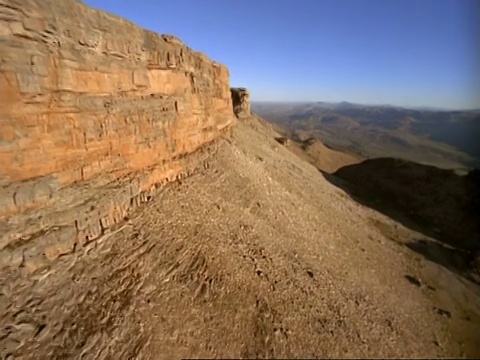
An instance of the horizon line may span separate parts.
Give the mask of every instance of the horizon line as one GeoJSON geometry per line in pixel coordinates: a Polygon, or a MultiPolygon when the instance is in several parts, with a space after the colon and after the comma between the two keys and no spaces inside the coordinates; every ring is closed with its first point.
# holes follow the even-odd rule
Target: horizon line
{"type": "Polygon", "coordinates": [[[480,107],[464,108],[446,107],[427,105],[396,105],[392,104],[370,103],[362,103],[346,101],[345,100],[339,101],[333,101],[311,100],[294,100],[290,101],[282,100],[253,100],[252,98],[251,103],[262,103],[295,104],[320,103],[331,104],[338,104],[345,103],[354,105],[365,106],[391,107],[393,107],[416,110],[414,109],[418,109],[431,110],[454,111],[480,111],[480,107]]]}

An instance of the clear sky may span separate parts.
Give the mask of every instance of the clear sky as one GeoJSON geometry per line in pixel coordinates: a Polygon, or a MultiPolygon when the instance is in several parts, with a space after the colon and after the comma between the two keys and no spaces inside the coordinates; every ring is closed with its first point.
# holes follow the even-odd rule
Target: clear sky
{"type": "Polygon", "coordinates": [[[85,4],[119,15],[153,31],[176,35],[189,46],[228,66],[231,76],[231,85],[249,87],[253,101],[346,101],[371,104],[390,104],[406,106],[430,106],[452,108],[480,108],[480,0],[157,0],[85,0],[85,4]]]}

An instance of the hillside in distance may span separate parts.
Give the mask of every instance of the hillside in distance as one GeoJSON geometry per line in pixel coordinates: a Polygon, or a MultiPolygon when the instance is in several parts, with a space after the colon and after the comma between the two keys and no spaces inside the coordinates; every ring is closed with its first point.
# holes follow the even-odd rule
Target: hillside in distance
{"type": "Polygon", "coordinates": [[[480,144],[477,140],[480,129],[480,113],[476,111],[452,111],[409,109],[391,106],[374,106],[353,104],[348,102],[334,103],[317,102],[313,103],[282,103],[254,102],[252,106],[253,110],[267,120],[278,124],[292,132],[299,131],[306,131],[323,141],[326,145],[333,148],[352,151],[365,158],[394,157],[448,169],[465,170],[480,166],[480,144]]]}
{"type": "Polygon", "coordinates": [[[346,151],[341,151],[330,148],[316,138],[310,135],[308,131],[297,130],[292,132],[285,128],[277,124],[271,123],[272,128],[282,137],[277,137],[277,141],[284,144],[291,151],[299,157],[315,166],[319,170],[326,173],[331,174],[343,167],[361,162],[363,158],[357,154],[346,151]]]}

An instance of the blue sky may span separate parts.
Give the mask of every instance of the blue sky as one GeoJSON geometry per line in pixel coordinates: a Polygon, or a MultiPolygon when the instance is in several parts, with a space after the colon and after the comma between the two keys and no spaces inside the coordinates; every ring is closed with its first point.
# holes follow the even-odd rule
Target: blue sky
{"type": "Polygon", "coordinates": [[[191,48],[205,53],[211,58],[229,66],[232,86],[243,86],[250,89],[253,101],[347,101],[371,104],[389,104],[405,106],[429,106],[451,108],[480,108],[480,1],[474,0],[222,0],[85,0],[86,4],[124,17],[147,29],[178,36],[191,48]]]}

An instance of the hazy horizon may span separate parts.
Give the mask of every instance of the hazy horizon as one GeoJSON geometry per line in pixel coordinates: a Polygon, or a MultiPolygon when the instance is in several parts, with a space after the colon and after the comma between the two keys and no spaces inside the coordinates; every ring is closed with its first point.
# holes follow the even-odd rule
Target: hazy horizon
{"type": "Polygon", "coordinates": [[[232,86],[248,87],[253,98],[268,101],[301,101],[305,99],[320,99],[339,102],[345,99],[353,103],[388,104],[405,107],[433,107],[453,109],[475,109],[480,107],[480,2],[473,0],[403,0],[399,1],[369,0],[356,1],[338,0],[259,0],[246,0],[239,4],[222,0],[153,2],[148,0],[84,0],[87,5],[116,14],[152,31],[176,35],[188,46],[227,66],[230,70],[232,86]]]}
{"type": "Polygon", "coordinates": [[[417,105],[419,106],[400,105],[384,103],[366,103],[354,102],[347,100],[334,101],[318,100],[300,100],[296,101],[268,100],[261,100],[251,99],[251,104],[260,103],[283,104],[306,104],[319,103],[334,104],[347,103],[360,106],[396,107],[415,110],[416,109],[436,110],[445,111],[480,111],[480,106],[471,108],[455,108],[436,106],[427,106],[417,105]]]}

